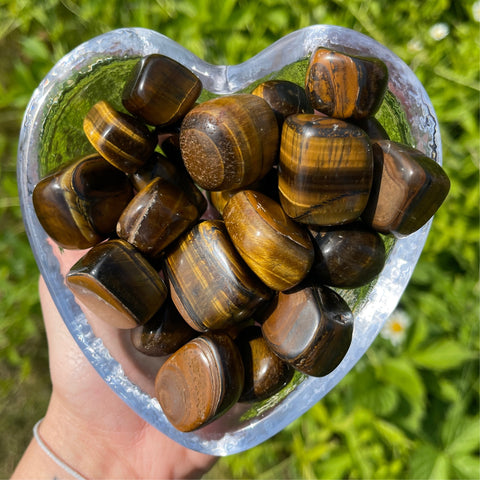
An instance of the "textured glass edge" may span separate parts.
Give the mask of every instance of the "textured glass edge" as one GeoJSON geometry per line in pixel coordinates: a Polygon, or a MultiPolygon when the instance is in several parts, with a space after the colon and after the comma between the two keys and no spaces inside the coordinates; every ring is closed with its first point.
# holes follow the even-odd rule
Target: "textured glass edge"
{"type": "Polygon", "coordinates": [[[125,377],[120,366],[93,334],[82,312],[64,283],[57,261],[47,238],[37,220],[31,201],[31,194],[38,177],[36,161],[38,153],[35,142],[42,120],[40,106],[55,93],[55,89],[62,81],[67,80],[72,68],[82,69],[107,51],[112,56],[144,55],[155,52],[164,53],[191,68],[201,79],[205,88],[215,93],[229,93],[239,90],[255,80],[309,55],[319,44],[331,48],[341,48],[350,53],[373,54],[386,62],[391,73],[390,89],[403,102],[408,120],[422,118],[423,122],[412,123],[417,146],[441,163],[441,146],[435,113],[426,92],[409,68],[390,51],[370,38],[346,28],[320,25],[305,28],[284,37],[243,64],[228,66],[213,66],[201,60],[170,39],[156,32],[143,29],[120,29],[100,36],[81,45],[57,63],[34,93],[25,114],[20,137],[18,179],[20,199],[26,228],[35,258],[51,292],[55,302],[70,331],[93,366],[120,397],[147,421],[178,442],[192,449],[217,455],[233,454],[252,447],[271,437],[308,410],[340,381],[366,351],[397,304],[406,286],[424,245],[431,222],[409,237],[396,241],[388,261],[369,297],[379,301],[369,303],[356,312],[354,338],[351,348],[338,368],[328,376],[321,378],[308,377],[283,401],[273,409],[250,421],[232,433],[215,433],[211,427],[187,434],[180,433],[166,421],[156,400],[145,394],[125,377]]]}

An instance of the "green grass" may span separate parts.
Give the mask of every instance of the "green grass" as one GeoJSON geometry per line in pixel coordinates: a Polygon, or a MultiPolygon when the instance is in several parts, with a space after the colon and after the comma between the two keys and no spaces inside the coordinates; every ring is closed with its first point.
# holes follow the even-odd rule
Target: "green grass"
{"type": "Polygon", "coordinates": [[[32,0],[0,1],[0,224],[0,432],[0,477],[8,477],[30,437],[33,423],[44,414],[50,388],[46,344],[36,290],[38,273],[22,225],[15,178],[17,140],[22,114],[34,89],[56,61],[81,42],[114,28],[138,26],[156,29],[211,63],[240,63],[289,32],[316,23],[339,24],[368,34],[388,47],[410,65],[428,91],[440,122],[443,143],[444,167],[452,182],[451,193],[435,218],[425,249],[400,305],[412,319],[405,341],[396,346],[379,336],[363,359],[335,390],[294,423],[258,448],[220,460],[207,478],[309,478],[416,479],[479,478],[479,287],[478,283],[479,197],[479,8],[473,1],[435,0],[368,1],[364,0],[269,0],[262,2],[247,0],[97,1],[49,0],[38,2],[32,0]],[[430,30],[436,24],[447,24],[449,31],[445,37],[437,40],[430,30]]]}

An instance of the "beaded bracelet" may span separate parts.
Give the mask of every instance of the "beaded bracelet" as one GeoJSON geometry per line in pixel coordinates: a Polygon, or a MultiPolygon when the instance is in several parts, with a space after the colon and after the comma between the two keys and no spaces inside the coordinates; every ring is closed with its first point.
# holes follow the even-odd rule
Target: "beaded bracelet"
{"type": "Polygon", "coordinates": [[[33,428],[33,434],[35,439],[40,447],[47,455],[47,456],[68,473],[74,478],[78,480],[86,480],[86,478],[82,476],[77,472],[69,466],[54,454],[42,440],[38,431],[38,427],[43,420],[43,418],[37,422],[33,428]]]}

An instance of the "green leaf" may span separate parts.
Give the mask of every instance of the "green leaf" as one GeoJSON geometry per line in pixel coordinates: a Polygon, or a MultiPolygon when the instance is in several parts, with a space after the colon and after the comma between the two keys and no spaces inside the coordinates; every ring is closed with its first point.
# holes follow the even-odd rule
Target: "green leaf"
{"type": "Polygon", "coordinates": [[[391,414],[398,405],[400,398],[398,390],[391,388],[390,382],[379,382],[375,374],[374,367],[370,367],[356,371],[356,379],[349,388],[357,405],[361,405],[376,412],[377,415],[384,416],[391,414]]]}
{"type": "Polygon", "coordinates": [[[30,59],[35,60],[47,62],[50,60],[50,55],[46,44],[37,38],[31,37],[26,37],[22,42],[23,51],[30,59]]]}
{"type": "Polygon", "coordinates": [[[403,430],[399,428],[395,425],[386,421],[377,418],[373,425],[379,434],[385,441],[389,445],[394,448],[404,452],[410,448],[412,443],[403,430]]]}
{"type": "Polygon", "coordinates": [[[449,464],[449,460],[446,455],[441,451],[436,458],[433,466],[432,470],[427,478],[434,480],[446,479],[450,478],[449,471],[450,471],[449,464]]]}
{"type": "Polygon", "coordinates": [[[421,377],[412,363],[406,358],[400,357],[398,358],[388,358],[382,364],[377,367],[376,372],[379,378],[390,384],[395,386],[399,390],[409,399],[416,402],[423,403],[425,395],[425,387],[421,377]]]}
{"type": "Polygon", "coordinates": [[[413,480],[423,480],[431,478],[431,474],[434,468],[440,453],[432,444],[423,444],[418,447],[412,456],[410,464],[410,473],[409,477],[413,480]]]}
{"type": "Polygon", "coordinates": [[[457,435],[451,443],[446,447],[449,454],[453,457],[459,455],[472,453],[477,451],[480,446],[480,422],[478,417],[472,418],[462,419],[461,426],[457,431],[457,435]]]}
{"type": "Polygon", "coordinates": [[[448,379],[444,378],[438,379],[439,394],[442,399],[450,403],[456,402],[460,400],[461,393],[454,382],[448,379]]]}
{"type": "MultiPolygon", "coordinates": [[[[421,344],[428,338],[429,332],[429,324],[425,316],[420,318],[416,319],[409,329],[408,333],[407,342],[407,351],[412,352],[416,351],[421,344]]],[[[421,271],[424,263],[419,263],[418,267],[414,272],[421,271]]],[[[410,318],[414,318],[411,312],[408,312],[410,318]]]]}
{"type": "Polygon", "coordinates": [[[411,358],[418,366],[429,369],[439,371],[443,371],[453,369],[458,367],[468,360],[475,358],[475,353],[465,348],[465,346],[454,340],[443,338],[428,346],[422,350],[411,354],[411,358]]]}
{"type": "Polygon", "coordinates": [[[346,474],[351,470],[352,466],[352,462],[351,457],[348,452],[342,451],[335,455],[330,457],[319,465],[318,472],[319,473],[318,478],[332,479],[336,479],[345,478],[346,474]]]}
{"type": "Polygon", "coordinates": [[[466,479],[476,479],[480,478],[480,460],[478,455],[459,455],[451,458],[452,468],[452,474],[453,478],[466,479]]]}

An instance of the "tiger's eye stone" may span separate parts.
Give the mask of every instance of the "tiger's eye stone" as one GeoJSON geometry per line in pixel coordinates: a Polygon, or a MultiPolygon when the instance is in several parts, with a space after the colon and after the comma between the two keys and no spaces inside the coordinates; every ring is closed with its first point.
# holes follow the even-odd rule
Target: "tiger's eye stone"
{"type": "Polygon", "coordinates": [[[77,299],[106,322],[120,329],[134,328],[147,322],[161,307],[167,296],[167,288],[160,276],[136,249],[123,240],[115,239],[98,244],[88,251],[70,270],[66,276],[66,283],[77,299]]]}
{"type": "Polygon", "coordinates": [[[313,244],[307,230],[287,216],[279,204],[261,193],[250,190],[245,190],[237,193],[229,200],[224,209],[223,216],[226,228],[234,245],[244,260],[256,275],[269,287],[274,290],[285,290],[296,285],[305,278],[313,262],[314,256],[313,244]]]}
{"type": "Polygon", "coordinates": [[[235,340],[240,352],[244,366],[245,376],[244,387],[241,395],[238,401],[243,402],[261,401],[266,399],[277,393],[290,381],[293,376],[294,370],[290,365],[279,358],[268,346],[262,334],[261,327],[252,325],[242,330],[235,340]]]}
{"type": "Polygon", "coordinates": [[[450,189],[450,182],[448,177],[441,166],[418,150],[400,143],[381,139],[373,144],[374,158],[374,182],[368,204],[361,218],[375,230],[386,234],[390,233],[397,237],[403,237],[416,231],[424,225],[433,216],[445,199],[450,189]]]}
{"type": "Polygon", "coordinates": [[[369,118],[360,119],[353,122],[354,124],[358,126],[364,130],[367,135],[372,143],[377,140],[389,140],[390,138],[388,134],[383,126],[377,118],[373,117],[367,117],[369,118]]]}
{"type": "Polygon", "coordinates": [[[140,118],[146,123],[152,125],[169,125],[181,120],[194,105],[202,90],[202,84],[196,75],[184,66],[170,58],[159,54],[152,54],[143,58],[137,63],[125,85],[122,96],[122,102],[127,111],[140,118]]]}
{"type": "Polygon", "coordinates": [[[217,334],[209,333],[193,339],[168,358],[157,374],[155,385],[156,396],[164,413],[172,425],[180,431],[187,432],[195,430],[211,422],[229,410],[238,400],[243,389],[244,371],[240,354],[232,339],[227,334],[217,334]]]}
{"type": "Polygon", "coordinates": [[[199,218],[200,214],[197,208],[188,198],[184,192],[162,177],[155,178],[136,194],[124,210],[118,221],[117,228],[118,237],[127,241],[148,257],[156,257],[199,218]]]}
{"type": "Polygon", "coordinates": [[[212,206],[222,215],[225,207],[230,198],[241,190],[253,190],[262,193],[275,201],[279,202],[278,189],[278,179],[277,168],[274,167],[260,180],[246,187],[238,189],[206,192],[212,206]]]}
{"type": "Polygon", "coordinates": [[[310,273],[319,283],[338,288],[357,288],[370,282],[380,273],[384,266],[386,257],[385,245],[380,235],[375,231],[361,222],[356,222],[346,225],[340,226],[310,229],[316,249],[316,254],[314,263],[310,273]]]}
{"type": "Polygon", "coordinates": [[[155,178],[160,177],[168,181],[180,189],[197,208],[200,214],[203,214],[207,208],[207,201],[205,197],[192,180],[182,164],[174,162],[169,158],[164,156],[158,152],[154,152],[146,164],[129,177],[136,191],[141,190],[155,178]]]}
{"type": "Polygon", "coordinates": [[[308,98],[314,109],[329,116],[342,119],[355,118],[364,118],[375,115],[381,104],[387,88],[388,78],[388,70],[384,62],[379,59],[345,54],[324,48],[319,48],[312,55],[307,69],[305,89],[308,98]]]}
{"type": "Polygon", "coordinates": [[[253,274],[237,252],[230,239],[223,222],[219,220],[205,220],[194,226],[175,243],[165,256],[165,270],[169,280],[172,299],[184,319],[197,331],[216,330],[224,329],[248,319],[257,308],[271,297],[271,291],[253,274]]]}
{"type": "Polygon", "coordinates": [[[181,163],[183,166],[183,160],[181,155],[180,142],[180,136],[181,122],[179,122],[167,128],[157,127],[156,131],[158,138],[158,144],[160,148],[164,155],[172,161],[176,163],[181,163]]]}
{"type": "Polygon", "coordinates": [[[281,129],[284,120],[287,116],[298,113],[313,113],[313,109],[308,102],[304,88],[290,81],[289,80],[270,80],[260,83],[251,93],[263,98],[270,106],[274,112],[280,129],[281,129]]]}
{"type": "Polygon", "coordinates": [[[280,292],[267,311],[262,327],[262,332],[269,346],[280,358],[289,363],[296,369],[308,375],[319,377],[327,375],[338,366],[346,354],[350,346],[353,332],[353,315],[345,301],[335,291],[323,286],[313,285],[301,289],[297,288],[286,292],[280,292]]]}
{"type": "Polygon", "coordinates": [[[235,94],[210,100],[196,106],[185,116],[180,133],[180,143],[183,160],[190,175],[198,186],[207,190],[222,190],[237,189],[251,184],[266,175],[277,158],[279,133],[275,115],[266,101],[256,95],[248,94],[235,94]]]}
{"type": "Polygon", "coordinates": [[[113,165],[126,173],[133,173],[146,163],[156,147],[158,141],[156,136],[144,124],[134,117],[117,111],[107,102],[102,100],[96,103],[88,112],[83,123],[83,129],[90,143],[97,151],[101,155],[113,165]]]}
{"type": "Polygon", "coordinates": [[[230,198],[243,189],[236,189],[232,190],[228,190],[216,191],[207,192],[211,203],[220,214],[221,216],[223,213],[223,211],[230,198]]]}
{"type": "Polygon", "coordinates": [[[340,120],[309,114],[296,114],[287,118],[284,123],[280,151],[279,174],[279,191],[281,204],[288,216],[301,223],[326,226],[347,223],[357,219],[363,211],[367,203],[373,178],[373,161],[370,141],[364,131],[356,126],[340,120]]]}
{"type": "Polygon", "coordinates": [[[126,175],[114,167],[97,154],[93,154],[72,162],[58,171],[42,179],[33,190],[32,199],[38,220],[48,235],[61,247],[69,249],[86,249],[102,241],[115,232],[115,226],[124,208],[132,198],[133,191],[126,175]]]}
{"type": "Polygon", "coordinates": [[[131,330],[131,340],[134,347],[140,352],[149,356],[164,356],[172,354],[189,341],[197,336],[199,333],[192,329],[183,319],[174,305],[170,298],[167,298],[157,313],[146,323],[131,330]]]}

